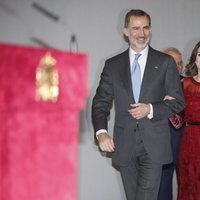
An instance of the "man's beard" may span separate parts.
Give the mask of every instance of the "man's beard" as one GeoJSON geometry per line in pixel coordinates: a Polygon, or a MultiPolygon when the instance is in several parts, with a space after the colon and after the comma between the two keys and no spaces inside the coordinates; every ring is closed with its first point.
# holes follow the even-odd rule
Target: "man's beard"
{"type": "Polygon", "coordinates": [[[139,44],[137,41],[137,39],[133,40],[132,38],[132,42],[130,37],[129,39],[129,44],[134,46],[138,49],[143,49],[150,43],[151,35],[148,37],[147,37],[144,44],[139,44]]]}
{"type": "Polygon", "coordinates": [[[135,42],[135,46],[139,49],[143,49],[149,44],[150,40],[150,36],[147,38],[146,39],[144,44],[138,44],[136,40],[135,42]]]}

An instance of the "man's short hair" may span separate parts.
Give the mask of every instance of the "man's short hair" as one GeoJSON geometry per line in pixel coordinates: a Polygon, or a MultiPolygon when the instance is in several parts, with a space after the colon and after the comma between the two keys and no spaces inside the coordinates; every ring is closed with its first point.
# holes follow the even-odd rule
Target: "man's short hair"
{"type": "Polygon", "coordinates": [[[124,27],[127,28],[129,24],[131,16],[132,18],[132,16],[141,17],[145,17],[143,16],[147,17],[147,18],[149,22],[149,26],[151,26],[151,18],[149,14],[142,10],[138,9],[133,9],[131,10],[126,14],[125,18],[124,27]]]}
{"type": "Polygon", "coordinates": [[[164,48],[164,52],[168,54],[168,53],[173,52],[173,53],[177,53],[177,54],[182,56],[182,54],[177,48],[173,47],[169,47],[165,49],[164,48]]]}

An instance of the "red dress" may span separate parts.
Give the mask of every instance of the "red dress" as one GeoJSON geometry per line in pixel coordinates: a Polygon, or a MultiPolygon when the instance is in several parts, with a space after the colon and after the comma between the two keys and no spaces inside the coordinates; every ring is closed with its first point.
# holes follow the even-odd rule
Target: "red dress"
{"type": "MultiPolygon", "coordinates": [[[[179,189],[178,200],[200,200],[200,124],[194,125],[186,125],[185,126],[180,149],[179,166],[180,173],[179,184],[179,189]]],[[[195,81],[192,77],[184,78],[183,84],[183,88],[186,102],[186,106],[184,111],[185,115],[185,122],[200,122],[200,83],[195,81]]]]}

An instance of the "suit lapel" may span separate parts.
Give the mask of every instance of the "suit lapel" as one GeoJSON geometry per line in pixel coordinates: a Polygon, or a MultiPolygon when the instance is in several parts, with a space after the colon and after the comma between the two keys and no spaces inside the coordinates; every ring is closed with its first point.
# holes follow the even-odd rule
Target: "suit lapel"
{"type": "Polygon", "coordinates": [[[120,65],[120,69],[119,71],[122,83],[123,83],[124,87],[125,88],[130,99],[130,103],[133,103],[134,99],[133,97],[132,86],[131,79],[130,66],[129,55],[129,51],[127,51],[129,50],[125,51],[123,56],[122,63],[120,65]]]}
{"type": "Polygon", "coordinates": [[[149,51],[148,53],[147,60],[144,73],[142,82],[141,87],[140,96],[139,101],[142,102],[145,97],[145,91],[148,89],[149,85],[150,82],[153,81],[155,70],[157,70],[157,65],[156,67],[154,60],[155,62],[155,56],[153,52],[155,51],[150,47],[149,46],[149,51]]]}

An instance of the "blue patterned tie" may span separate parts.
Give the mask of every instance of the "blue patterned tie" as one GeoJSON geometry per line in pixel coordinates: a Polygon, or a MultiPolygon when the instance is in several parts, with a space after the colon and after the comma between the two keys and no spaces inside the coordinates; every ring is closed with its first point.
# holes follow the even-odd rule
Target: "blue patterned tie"
{"type": "Polygon", "coordinates": [[[133,61],[132,68],[131,76],[132,80],[132,86],[135,102],[137,103],[139,99],[141,84],[141,73],[140,66],[138,62],[138,58],[142,55],[138,53],[136,54],[135,55],[135,60],[133,61]]]}

